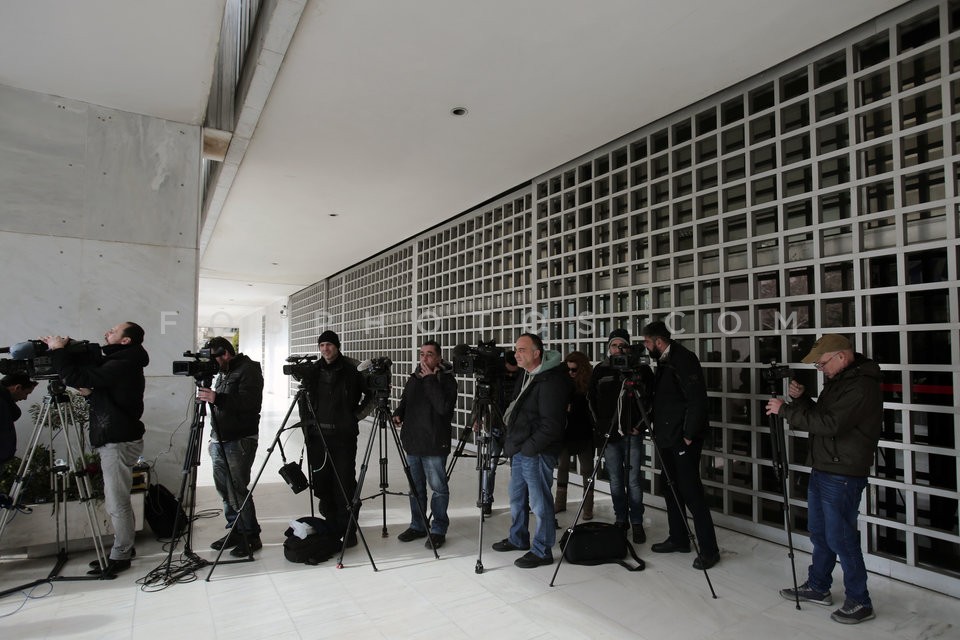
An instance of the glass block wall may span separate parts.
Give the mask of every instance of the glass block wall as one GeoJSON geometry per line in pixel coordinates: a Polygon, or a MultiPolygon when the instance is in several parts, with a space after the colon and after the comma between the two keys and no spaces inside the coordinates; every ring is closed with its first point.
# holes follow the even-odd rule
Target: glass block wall
{"type": "MultiPolygon", "coordinates": [[[[597,362],[612,328],[625,327],[635,336],[650,319],[666,319],[679,341],[701,356],[709,386],[711,425],[701,470],[718,525],[784,542],[782,498],[772,474],[769,424],[762,410],[770,391],[761,373],[771,362],[794,363],[794,376],[809,388],[822,386],[822,375],[798,362],[821,332],[849,335],[858,350],[880,362],[884,377],[884,433],[864,505],[862,533],[869,569],[960,596],[958,418],[955,397],[960,359],[960,241],[960,1],[912,2],[815,49],[544,174],[514,191],[298,294],[291,301],[291,342],[300,339],[301,316],[315,314],[315,299],[342,328],[346,352],[360,358],[383,354],[393,359],[396,388],[412,367],[418,342],[433,337],[447,347],[491,339],[506,347],[523,329],[541,331],[550,347],[565,353],[579,348],[597,362]],[[360,327],[365,315],[383,317],[376,326],[360,327]]],[[[806,434],[787,431],[791,473],[789,492],[795,546],[806,549],[806,434]]],[[[650,446],[644,475],[654,503],[663,506],[660,474],[650,446]]],[[[466,424],[473,392],[472,379],[462,379],[457,424],[466,424]]]]}

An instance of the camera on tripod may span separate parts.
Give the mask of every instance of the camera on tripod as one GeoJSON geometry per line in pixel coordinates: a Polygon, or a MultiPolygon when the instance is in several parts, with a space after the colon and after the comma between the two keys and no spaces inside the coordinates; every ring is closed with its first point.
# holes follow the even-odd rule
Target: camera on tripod
{"type": "Polygon", "coordinates": [[[283,365],[282,371],[284,375],[292,376],[296,381],[300,382],[314,378],[318,371],[318,366],[316,362],[318,356],[314,355],[306,355],[292,354],[285,359],[288,364],[283,365]]]}
{"type": "MultiPolygon", "coordinates": [[[[0,353],[10,353],[10,359],[0,359],[0,374],[24,373],[34,380],[44,379],[51,380],[59,379],[58,373],[54,370],[51,357],[45,354],[49,351],[48,345],[41,340],[28,340],[6,347],[0,347],[0,353]]],[[[97,364],[101,357],[101,350],[99,344],[86,341],[70,340],[63,349],[73,362],[83,365],[97,364]]]]}
{"type": "Polygon", "coordinates": [[[365,361],[358,366],[358,370],[364,377],[365,383],[368,389],[378,393],[377,395],[389,394],[391,390],[391,374],[390,369],[392,362],[388,357],[379,357],[371,359],[365,361]]]}
{"type": "Polygon", "coordinates": [[[610,355],[609,360],[610,366],[622,374],[632,374],[637,372],[644,366],[649,366],[651,362],[650,356],[641,355],[643,347],[636,347],[629,345],[625,348],[621,348],[619,355],[610,355]]]}
{"type": "Polygon", "coordinates": [[[777,365],[776,361],[771,361],[768,368],[762,370],[762,377],[771,391],[777,390],[777,383],[781,380],[791,378],[791,370],[789,366],[785,365],[777,365]]]}
{"type": "Polygon", "coordinates": [[[479,341],[476,347],[465,344],[457,345],[453,351],[453,367],[455,375],[471,375],[482,381],[497,378],[503,375],[506,371],[504,363],[504,350],[498,347],[493,340],[486,342],[479,341]]]}
{"type": "Polygon", "coordinates": [[[192,358],[192,360],[184,361],[174,361],[172,364],[172,375],[190,376],[194,377],[197,381],[212,381],[213,377],[220,371],[220,365],[213,357],[210,349],[200,349],[195,353],[188,350],[183,353],[183,357],[192,358]]]}

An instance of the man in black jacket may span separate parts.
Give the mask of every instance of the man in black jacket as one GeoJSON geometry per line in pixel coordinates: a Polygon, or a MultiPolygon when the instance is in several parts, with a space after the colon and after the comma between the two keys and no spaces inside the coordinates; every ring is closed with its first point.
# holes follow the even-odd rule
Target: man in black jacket
{"type": "MultiPolygon", "coordinates": [[[[132,468],[143,451],[144,426],[141,420],[145,386],[144,369],[150,359],[142,345],[144,332],[140,325],[125,321],[108,330],[104,335],[103,358],[96,364],[82,361],[66,347],[71,339],[59,336],[48,336],[42,339],[50,349],[51,364],[67,385],[76,388],[86,398],[90,408],[89,427],[89,441],[99,454],[104,482],[105,506],[111,520],[115,536],[105,573],[114,574],[129,568],[134,551],[135,518],[130,496],[132,481],[132,468]]],[[[100,575],[103,571],[98,563],[92,563],[91,575],[100,575]]]]}
{"type": "Polygon", "coordinates": [[[710,568],[721,560],[713,523],[700,476],[700,459],[704,435],[708,425],[708,404],[705,381],[700,362],[696,355],[671,339],[671,335],[664,322],[656,321],[643,328],[644,343],[651,357],[658,361],[655,376],[653,400],[653,436],[662,456],[663,470],[676,487],[676,499],[671,493],[665,496],[668,512],[669,536],[665,541],[652,545],[651,550],[657,553],[690,552],[690,543],[687,532],[685,509],[690,511],[699,545],[700,556],[694,560],[693,567],[699,570],[710,568]]]}
{"type": "Polygon", "coordinates": [[[211,437],[209,448],[215,486],[223,501],[228,534],[210,544],[213,549],[231,548],[231,556],[246,557],[262,547],[260,536],[261,529],[258,523],[252,494],[244,506],[258,444],[260,414],[264,382],[260,365],[242,353],[237,354],[231,341],[223,337],[214,337],[204,345],[221,367],[213,388],[200,388],[197,395],[198,401],[211,403],[211,437]]]}
{"type": "Polygon", "coordinates": [[[392,421],[396,427],[401,428],[401,437],[412,479],[413,491],[410,496],[411,525],[397,537],[401,542],[408,542],[427,536],[426,509],[426,483],[433,492],[431,502],[432,519],[426,547],[438,548],[443,545],[449,524],[447,509],[449,502],[449,489],[446,474],[446,464],[451,444],[451,426],[457,398],[457,384],[449,364],[442,361],[439,342],[427,341],[420,348],[418,366],[407,381],[399,404],[393,414],[392,421]]]}
{"type": "Polygon", "coordinates": [[[541,337],[525,332],[515,343],[515,355],[518,365],[524,372],[517,384],[513,400],[505,413],[506,429],[503,452],[512,458],[509,491],[512,522],[509,537],[492,545],[495,551],[531,550],[514,561],[519,568],[532,568],[553,563],[552,547],[556,540],[555,517],[551,487],[558,454],[562,450],[567,409],[573,389],[561,355],[555,351],[545,351],[541,337]],[[537,529],[530,545],[528,503],[537,519],[537,529]]]}
{"type": "Polygon", "coordinates": [[[4,464],[15,456],[17,448],[17,435],[15,422],[21,417],[21,411],[17,403],[27,398],[37,385],[26,373],[15,372],[3,377],[0,381],[0,465],[4,464]]]}
{"type": "Polygon", "coordinates": [[[356,475],[357,442],[359,433],[358,422],[366,417],[373,408],[373,395],[368,391],[355,361],[340,352],[340,339],[334,331],[326,330],[318,338],[318,347],[321,357],[317,362],[317,374],[310,387],[310,398],[318,424],[311,424],[307,429],[306,444],[311,467],[314,494],[319,500],[320,513],[346,540],[347,547],[356,544],[355,530],[348,531],[352,501],[357,488],[356,475]]]}
{"type": "Polygon", "coordinates": [[[827,606],[831,604],[832,573],[838,558],[842,568],[846,602],[830,616],[839,623],[855,624],[875,617],[867,586],[867,574],[862,555],[860,535],[857,530],[859,507],[881,433],[883,417],[880,369],[875,362],[854,351],[848,339],[840,334],[826,334],[817,341],[801,362],[814,365],[827,379],[816,402],[806,395],[804,386],[794,380],[789,383],[788,395],[794,400],[786,405],[781,398],[770,399],[766,407],[767,415],[776,414],[784,418],[792,429],[809,432],[808,462],[812,467],[808,489],[808,525],[813,553],[807,581],[796,590],[789,588],[781,590],[781,596],[791,600],[798,599],[827,606]]]}

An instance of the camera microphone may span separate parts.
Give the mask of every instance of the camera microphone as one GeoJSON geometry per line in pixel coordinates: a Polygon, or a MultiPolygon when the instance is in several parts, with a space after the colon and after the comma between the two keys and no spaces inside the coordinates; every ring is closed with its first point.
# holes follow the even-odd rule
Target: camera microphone
{"type": "Polygon", "coordinates": [[[453,348],[453,358],[460,358],[469,355],[473,348],[466,344],[460,344],[453,348]]]}
{"type": "Polygon", "coordinates": [[[357,372],[364,372],[368,370],[372,367],[373,363],[371,359],[367,359],[360,363],[357,367],[357,372]]]}

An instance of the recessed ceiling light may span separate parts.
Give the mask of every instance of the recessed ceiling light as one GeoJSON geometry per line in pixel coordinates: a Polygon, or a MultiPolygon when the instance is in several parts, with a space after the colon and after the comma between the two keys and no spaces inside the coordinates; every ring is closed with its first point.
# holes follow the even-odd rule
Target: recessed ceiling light
{"type": "Polygon", "coordinates": [[[467,115],[468,111],[466,107],[459,106],[451,109],[450,113],[455,116],[463,116],[467,115]]]}

